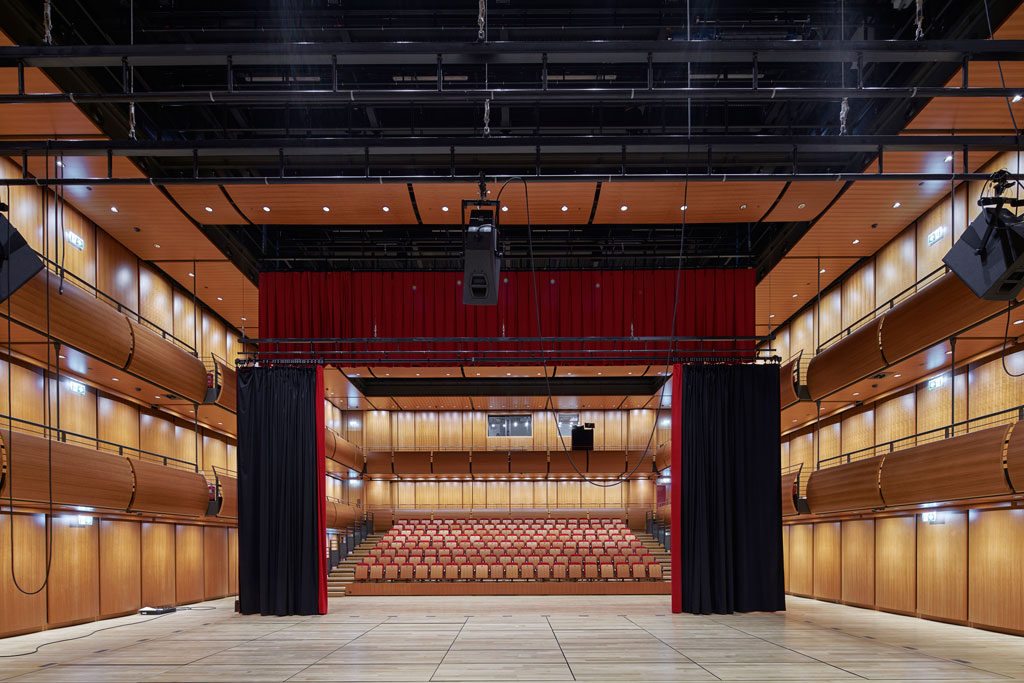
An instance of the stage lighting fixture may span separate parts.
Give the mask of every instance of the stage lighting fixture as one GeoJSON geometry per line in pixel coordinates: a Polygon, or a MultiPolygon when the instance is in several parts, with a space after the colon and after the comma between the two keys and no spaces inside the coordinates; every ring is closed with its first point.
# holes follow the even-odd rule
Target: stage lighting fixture
{"type": "Polygon", "coordinates": [[[989,178],[993,188],[992,196],[983,196],[977,201],[982,211],[943,258],[943,262],[981,299],[1005,301],[1013,300],[1024,287],[1024,220],[1005,207],[1018,208],[1024,206],[1024,199],[1005,197],[1005,192],[1019,183],[1010,179],[1008,171],[1000,170],[989,178]]]}

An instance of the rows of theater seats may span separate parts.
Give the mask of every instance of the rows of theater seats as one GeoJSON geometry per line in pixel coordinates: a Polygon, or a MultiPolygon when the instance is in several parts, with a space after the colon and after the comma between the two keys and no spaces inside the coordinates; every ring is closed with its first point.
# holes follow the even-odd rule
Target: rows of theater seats
{"type": "Polygon", "coordinates": [[[519,580],[554,581],[614,580],[663,580],[662,566],[620,519],[567,519],[555,520],[533,519],[450,519],[404,521],[397,524],[376,544],[355,571],[355,581],[496,581],[519,580]]]}

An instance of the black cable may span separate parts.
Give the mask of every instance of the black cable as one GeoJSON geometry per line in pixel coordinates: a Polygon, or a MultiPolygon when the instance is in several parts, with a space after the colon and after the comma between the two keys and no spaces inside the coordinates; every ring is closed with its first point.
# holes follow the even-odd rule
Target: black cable
{"type": "MultiPolygon", "coordinates": [[[[142,624],[174,614],[176,612],[169,612],[146,619],[107,627],[95,630],[89,633],[69,638],[46,642],[36,646],[33,650],[26,652],[11,654],[0,655],[0,658],[11,658],[24,656],[34,654],[39,652],[41,648],[51,645],[79,640],[90,637],[101,632],[142,624]]],[[[196,611],[215,610],[215,607],[179,607],[175,611],[196,611]]]]}

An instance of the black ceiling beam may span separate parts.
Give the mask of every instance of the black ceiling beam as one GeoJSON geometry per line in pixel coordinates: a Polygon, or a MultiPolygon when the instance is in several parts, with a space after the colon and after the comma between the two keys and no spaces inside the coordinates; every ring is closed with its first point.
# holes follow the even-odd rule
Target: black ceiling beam
{"type": "Polygon", "coordinates": [[[0,47],[0,67],[22,66],[52,68],[147,66],[199,66],[226,65],[229,56],[234,66],[259,65],[330,65],[336,61],[343,66],[385,64],[436,65],[439,57],[443,64],[541,64],[643,63],[751,63],[755,52],[760,63],[815,62],[849,63],[902,62],[1024,61],[1024,40],[955,39],[951,40],[801,40],[731,39],[727,41],[704,40],[576,41],[501,41],[478,43],[436,42],[382,42],[250,43],[22,46],[0,47]]]}
{"type": "Polygon", "coordinates": [[[978,88],[911,86],[887,87],[752,87],[664,87],[642,88],[619,87],[575,88],[550,88],[388,89],[352,89],[206,90],[186,90],[125,93],[121,92],[81,92],[0,94],[0,104],[60,103],[91,104],[131,103],[190,104],[236,106],[242,105],[301,104],[346,105],[350,106],[391,105],[477,106],[488,100],[492,105],[539,104],[559,106],[570,104],[663,104],[678,106],[687,99],[713,102],[864,99],[1011,98],[1021,94],[1021,88],[978,88]]]}
{"type": "Polygon", "coordinates": [[[0,140],[0,156],[52,156],[56,153],[77,156],[165,157],[222,156],[332,156],[344,151],[361,154],[366,148],[377,154],[392,152],[403,155],[427,152],[449,154],[453,146],[459,151],[477,153],[534,153],[539,145],[542,152],[584,148],[605,153],[621,153],[623,145],[634,151],[652,147],[664,152],[693,154],[703,160],[708,152],[748,152],[752,150],[803,154],[847,152],[876,154],[880,151],[958,151],[965,148],[988,151],[1007,151],[1020,149],[1020,139],[1012,135],[782,135],[638,135],[616,136],[590,135],[549,135],[470,137],[440,136],[411,136],[376,138],[342,137],[311,137],[145,141],[119,140],[0,140]]]}
{"type": "Polygon", "coordinates": [[[544,378],[503,377],[497,378],[379,378],[349,378],[350,382],[366,397],[462,396],[547,396],[549,388],[552,396],[640,395],[649,396],[655,394],[666,380],[667,376],[639,376],[635,377],[551,377],[546,382],[544,378]]]}

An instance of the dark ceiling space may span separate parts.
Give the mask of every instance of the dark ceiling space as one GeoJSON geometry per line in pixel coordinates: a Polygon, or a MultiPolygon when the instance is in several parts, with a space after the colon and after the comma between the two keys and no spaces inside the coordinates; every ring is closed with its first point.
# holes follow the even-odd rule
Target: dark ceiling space
{"type": "MultiPolygon", "coordinates": [[[[223,177],[455,177],[524,175],[533,178],[607,174],[608,179],[665,174],[808,173],[861,172],[874,154],[854,149],[802,153],[751,148],[685,150],[686,135],[827,137],[840,134],[840,99],[826,92],[839,87],[943,86],[959,66],[955,61],[834,62],[808,58],[788,61],[707,58],[692,62],[673,59],[666,47],[696,39],[748,51],[752,41],[914,40],[914,0],[721,0],[605,2],[552,0],[486,0],[485,40],[479,38],[477,2],[351,2],[336,0],[218,2],[214,0],[53,0],[53,43],[59,46],[203,46],[210,59],[155,58],[131,72],[116,66],[87,66],[84,60],[46,71],[67,92],[111,95],[82,106],[114,141],[129,139],[128,105],[115,99],[127,90],[153,96],[136,104],[136,140],[174,144],[221,141],[251,147],[247,154],[169,155],[136,158],[145,173],[156,178],[223,177]],[[276,145],[322,139],[353,142],[351,149],[290,156],[276,145]],[[333,63],[295,58],[297,42],[347,46],[333,63]],[[226,66],[233,45],[281,44],[280,51],[226,66]],[[780,87],[821,88],[816,97],[774,99],[764,93],[780,87]],[[692,99],[672,95],[678,87],[729,90],[692,99]],[[518,46],[520,57],[491,53],[474,48],[501,43],[518,46]],[[590,40],[620,46],[605,58],[590,40]],[[662,149],[648,142],[659,135],[678,141],[662,149]],[[358,59],[360,45],[377,56],[358,59]]],[[[418,223],[405,226],[203,226],[203,231],[250,275],[259,270],[461,268],[462,234],[458,225],[426,227],[418,223]]],[[[535,224],[533,238],[538,268],[664,268],[678,264],[680,225],[594,225],[592,221],[572,226],[535,224]]],[[[770,223],[755,215],[749,222],[687,225],[683,266],[756,266],[763,275],[811,223],[770,223]]],[[[850,98],[846,132],[852,135],[897,134],[928,99],[895,96],[850,98]]],[[[922,26],[926,39],[988,38],[983,0],[925,0],[922,26]]],[[[7,0],[0,27],[21,45],[42,45],[42,1],[7,0]]],[[[529,268],[525,230],[503,234],[507,269],[529,268]]],[[[1016,0],[987,0],[995,25],[1019,4],[1016,0]]]]}

